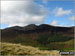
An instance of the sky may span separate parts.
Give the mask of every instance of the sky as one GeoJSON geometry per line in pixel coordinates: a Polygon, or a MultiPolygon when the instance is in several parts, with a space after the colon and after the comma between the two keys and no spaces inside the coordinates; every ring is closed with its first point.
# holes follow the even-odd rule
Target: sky
{"type": "Polygon", "coordinates": [[[1,29],[14,26],[25,26],[29,24],[37,24],[35,25],[43,24],[47,24],[55,26],[68,27],[75,26],[74,23],[75,18],[74,11],[74,1],[72,0],[61,0],[63,1],[57,0],[56,1],[54,0],[55,1],[49,0],[9,0],[11,1],[7,0],[1,0],[1,9],[0,13],[1,13],[0,17],[1,21],[0,25],[1,27],[0,26],[1,29]]]}

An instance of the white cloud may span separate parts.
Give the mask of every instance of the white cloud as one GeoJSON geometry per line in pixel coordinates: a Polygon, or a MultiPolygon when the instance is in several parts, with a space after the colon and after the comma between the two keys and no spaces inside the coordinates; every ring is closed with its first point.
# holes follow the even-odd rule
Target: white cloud
{"type": "Polygon", "coordinates": [[[58,22],[59,21],[55,20],[51,22],[50,25],[56,26],[58,23],[58,22]]]}
{"type": "Polygon", "coordinates": [[[72,13],[72,11],[70,10],[65,10],[62,8],[55,8],[53,11],[55,15],[55,16],[59,16],[68,15],[72,13]]]}
{"type": "Polygon", "coordinates": [[[68,19],[70,20],[75,20],[75,16],[73,16],[68,19]]]}
{"type": "Polygon", "coordinates": [[[44,19],[45,15],[46,17],[47,11],[43,6],[42,6],[34,3],[33,0],[29,0],[25,1],[1,1],[1,23],[4,24],[9,24],[9,26],[10,26],[14,25],[12,26],[18,25],[22,26],[23,24],[23,26],[27,24],[38,24],[43,23],[44,19]]]}

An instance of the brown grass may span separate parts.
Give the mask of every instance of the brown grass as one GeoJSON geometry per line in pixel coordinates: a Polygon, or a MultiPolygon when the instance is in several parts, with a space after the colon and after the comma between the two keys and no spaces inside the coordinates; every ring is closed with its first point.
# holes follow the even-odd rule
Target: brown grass
{"type": "Polygon", "coordinates": [[[37,48],[29,46],[24,46],[20,44],[16,44],[8,43],[0,43],[1,45],[1,49],[0,50],[2,55],[55,55],[59,56],[59,51],[55,50],[48,51],[46,50],[40,50],[37,48]]]}

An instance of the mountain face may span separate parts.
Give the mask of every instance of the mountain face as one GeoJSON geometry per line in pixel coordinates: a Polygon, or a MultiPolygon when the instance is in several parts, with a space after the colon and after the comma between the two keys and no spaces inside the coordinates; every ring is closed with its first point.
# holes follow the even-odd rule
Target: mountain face
{"type": "Polygon", "coordinates": [[[23,44],[24,45],[30,45],[35,47],[36,46],[37,47],[42,46],[53,50],[54,49],[59,49],[57,50],[61,49],[65,49],[72,48],[73,50],[74,46],[74,40],[73,42],[74,38],[74,27],[61,27],[53,26],[45,24],[42,24],[38,26],[34,24],[29,24],[31,25],[23,26],[25,27],[16,26],[3,29],[1,29],[1,41],[4,42],[19,43],[23,44]]]}
{"type": "MultiPolygon", "coordinates": [[[[21,39],[22,37],[25,38],[29,39],[34,40],[40,37],[41,35],[48,36],[48,38],[52,38],[52,36],[59,35],[60,35],[61,38],[61,36],[74,37],[74,27],[58,27],[45,24],[42,24],[38,26],[34,24],[30,24],[30,25],[22,27],[18,26],[16,26],[4,29],[1,30],[1,37],[2,41],[7,41],[8,39],[11,40],[15,40],[15,39],[20,37],[21,39]]],[[[69,40],[74,38],[68,38],[68,40],[69,40]]],[[[58,39],[58,38],[57,37],[57,39],[58,39]]],[[[63,39],[64,39],[64,38],[63,37],[63,39]]]]}
{"type": "Polygon", "coordinates": [[[12,38],[10,37],[15,37],[19,35],[23,34],[27,35],[26,34],[28,35],[31,34],[35,36],[35,34],[38,35],[43,34],[47,34],[52,35],[59,34],[67,36],[72,36],[73,38],[74,34],[74,27],[58,27],[45,24],[40,25],[38,26],[34,24],[30,24],[30,25],[22,27],[18,26],[10,27],[11,28],[2,29],[1,32],[2,33],[1,36],[6,38],[7,37],[12,38]]]}

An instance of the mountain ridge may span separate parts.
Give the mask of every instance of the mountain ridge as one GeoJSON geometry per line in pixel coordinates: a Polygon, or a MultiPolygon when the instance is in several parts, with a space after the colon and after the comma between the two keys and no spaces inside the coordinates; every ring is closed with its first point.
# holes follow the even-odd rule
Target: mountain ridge
{"type": "Polygon", "coordinates": [[[37,26],[33,24],[30,25],[22,27],[18,26],[16,26],[4,29],[1,30],[1,42],[6,42],[10,43],[8,42],[13,43],[20,43],[24,45],[28,45],[32,46],[37,47],[41,46],[42,48],[42,46],[48,48],[55,49],[59,49],[57,50],[62,49],[63,49],[66,48],[64,49],[71,48],[73,49],[73,47],[74,44],[71,45],[73,46],[70,46],[70,43],[65,45],[64,43],[63,45],[64,42],[72,40],[72,42],[74,41],[71,39],[74,39],[74,27],[58,27],[44,24],[37,26]],[[57,44],[58,43],[60,43],[62,44],[58,44],[58,47],[57,44]],[[56,44],[54,44],[55,42],[56,44]]]}
{"type": "Polygon", "coordinates": [[[6,28],[1,30],[2,34],[5,33],[8,34],[9,33],[10,34],[11,32],[14,32],[14,35],[16,31],[17,33],[25,33],[25,34],[36,33],[38,34],[38,33],[45,33],[46,32],[46,33],[48,32],[51,33],[53,35],[53,34],[58,34],[58,33],[60,34],[61,33],[61,34],[68,34],[70,36],[71,35],[74,36],[74,27],[56,27],[56,26],[51,26],[52,25],[42,24],[38,26],[34,24],[31,24],[23,27],[20,27],[20,26],[9,27],[9,28],[6,28]],[[10,33],[9,32],[10,32],[10,33]]]}

